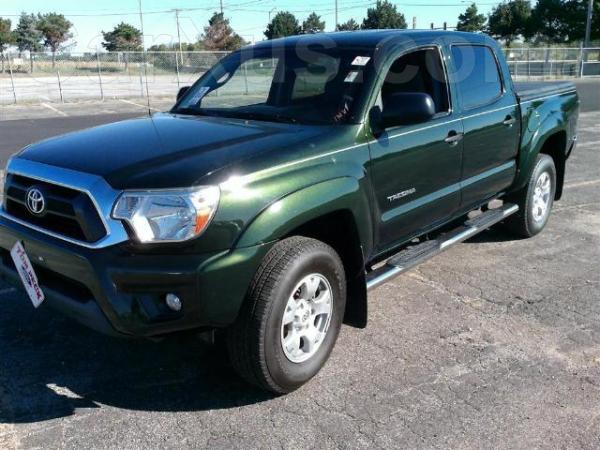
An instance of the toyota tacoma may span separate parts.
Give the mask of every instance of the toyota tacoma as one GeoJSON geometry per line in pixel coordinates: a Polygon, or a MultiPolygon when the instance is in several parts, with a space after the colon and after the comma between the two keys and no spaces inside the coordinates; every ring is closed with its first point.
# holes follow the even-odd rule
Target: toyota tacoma
{"type": "Polygon", "coordinates": [[[222,330],[233,367],[249,382],[276,393],[287,393],[301,386],[320,370],[333,348],[342,323],[364,328],[367,321],[367,291],[497,223],[521,237],[532,237],[545,227],[554,201],[561,199],[566,162],[576,143],[579,99],[572,83],[514,83],[498,43],[485,35],[454,32],[380,30],[299,36],[264,42],[230,53],[189,87],[182,88],[171,111],[59,136],[26,147],[8,161],[0,220],[0,272],[5,280],[24,288],[35,306],[52,306],[95,330],[119,336],[159,338],[175,332],[222,330]]]}

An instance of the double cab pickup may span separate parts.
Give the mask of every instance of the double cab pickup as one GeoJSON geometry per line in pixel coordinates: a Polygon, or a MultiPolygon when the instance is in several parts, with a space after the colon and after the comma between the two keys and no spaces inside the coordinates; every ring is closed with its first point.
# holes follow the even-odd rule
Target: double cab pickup
{"type": "Polygon", "coordinates": [[[342,323],[364,328],[367,321],[367,291],[425,260],[497,223],[520,237],[531,237],[546,226],[554,201],[561,199],[566,162],[576,144],[579,99],[572,83],[514,83],[498,43],[484,35],[454,32],[380,30],[309,35],[262,42],[228,54],[191,86],[182,88],[171,111],[59,136],[26,147],[8,161],[0,220],[0,272],[4,279],[25,288],[35,307],[54,307],[90,327],[112,335],[157,338],[185,330],[222,331],[233,366],[248,382],[276,393],[287,393],[303,385],[320,370],[334,347],[342,323]]]}

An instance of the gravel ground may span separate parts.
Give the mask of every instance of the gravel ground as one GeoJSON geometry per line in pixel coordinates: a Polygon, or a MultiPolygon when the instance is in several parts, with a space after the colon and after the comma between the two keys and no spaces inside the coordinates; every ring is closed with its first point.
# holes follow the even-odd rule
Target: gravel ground
{"type": "MultiPolygon", "coordinates": [[[[246,386],[232,373],[222,351],[188,338],[171,339],[158,343],[115,340],[94,334],[43,307],[36,312],[21,293],[0,285],[0,448],[154,448],[158,447],[263,448],[582,448],[600,448],[600,203],[600,131],[597,127],[600,112],[582,115],[579,147],[568,165],[568,178],[564,199],[557,204],[546,232],[530,240],[515,240],[500,231],[491,229],[370,293],[369,327],[365,330],[344,327],[333,355],[321,374],[304,388],[287,396],[275,398],[246,386]]],[[[27,126],[19,136],[27,142],[27,126]]]]}

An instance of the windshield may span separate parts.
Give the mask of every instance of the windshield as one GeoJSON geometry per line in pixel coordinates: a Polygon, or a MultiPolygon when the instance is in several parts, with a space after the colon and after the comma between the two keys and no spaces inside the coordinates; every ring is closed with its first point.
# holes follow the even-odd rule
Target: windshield
{"type": "Polygon", "coordinates": [[[347,123],[353,121],[354,106],[363,90],[364,71],[371,59],[367,51],[355,50],[327,49],[312,50],[304,47],[303,52],[296,48],[265,48],[257,49],[250,47],[225,58],[210,70],[187,92],[174,109],[175,113],[208,115],[293,123],[322,124],[347,123]]]}

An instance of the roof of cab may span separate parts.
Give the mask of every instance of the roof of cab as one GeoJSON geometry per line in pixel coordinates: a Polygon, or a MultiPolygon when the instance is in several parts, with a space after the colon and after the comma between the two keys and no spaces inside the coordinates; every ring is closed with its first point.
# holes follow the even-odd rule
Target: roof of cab
{"type": "Polygon", "coordinates": [[[480,43],[490,39],[487,35],[481,34],[452,31],[422,30],[411,30],[385,29],[383,30],[367,30],[321,33],[299,35],[259,42],[254,45],[255,48],[278,46],[293,46],[297,44],[308,45],[314,44],[319,45],[323,45],[325,40],[331,42],[338,46],[345,47],[377,47],[379,43],[393,41],[412,40],[421,42],[426,41],[432,41],[443,38],[451,38],[465,42],[480,43]]]}

